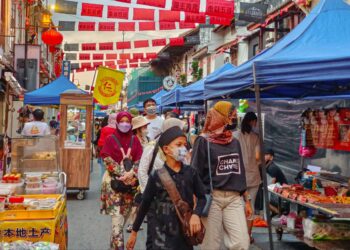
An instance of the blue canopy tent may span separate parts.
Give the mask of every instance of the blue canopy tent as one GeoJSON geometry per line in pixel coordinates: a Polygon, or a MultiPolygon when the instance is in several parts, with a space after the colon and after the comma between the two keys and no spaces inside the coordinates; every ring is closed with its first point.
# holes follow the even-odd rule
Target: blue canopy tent
{"type": "Polygon", "coordinates": [[[81,93],[85,93],[85,92],[79,89],[75,84],[70,81],[64,76],[63,75],[58,78],[47,85],[43,87],[25,94],[24,97],[24,104],[37,105],[59,105],[60,103],[60,94],[68,90],[75,90],[83,92],[81,93]]]}
{"type": "Polygon", "coordinates": [[[211,99],[226,96],[241,98],[255,98],[253,85],[259,85],[261,98],[296,98],[317,97],[324,98],[341,94],[350,88],[350,9],[350,5],[342,0],[319,0],[321,1],[299,25],[275,45],[233,70],[222,73],[205,82],[205,99],[211,99]]]}
{"type": "Polygon", "coordinates": [[[232,64],[228,63],[222,66],[204,78],[184,88],[179,90],[179,96],[178,103],[194,103],[198,102],[203,103],[204,99],[204,82],[209,79],[216,76],[217,75],[235,68],[232,64]]]}
{"type": "Polygon", "coordinates": [[[156,102],[158,106],[159,105],[161,104],[161,97],[168,93],[166,90],[163,89],[157,93],[156,94],[152,96],[152,100],[153,98],[156,102]]]}
{"type": "Polygon", "coordinates": [[[162,107],[172,105],[178,102],[179,94],[179,90],[184,88],[181,85],[177,85],[176,87],[161,97],[161,105],[162,107]]]}

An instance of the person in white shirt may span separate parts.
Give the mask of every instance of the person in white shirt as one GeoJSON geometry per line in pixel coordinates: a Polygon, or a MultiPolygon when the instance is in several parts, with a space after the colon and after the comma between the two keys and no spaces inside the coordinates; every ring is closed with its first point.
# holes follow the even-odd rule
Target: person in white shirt
{"type": "Polygon", "coordinates": [[[25,123],[24,127],[21,134],[24,136],[45,136],[50,135],[50,129],[47,123],[46,123],[42,121],[44,117],[44,112],[40,109],[36,109],[33,113],[33,115],[34,121],[25,123]]]}
{"type": "Polygon", "coordinates": [[[149,123],[148,128],[148,138],[152,141],[156,138],[158,137],[161,132],[161,128],[164,120],[161,117],[157,116],[157,112],[156,101],[153,99],[148,99],[144,101],[143,105],[146,115],[145,117],[149,123]]]}

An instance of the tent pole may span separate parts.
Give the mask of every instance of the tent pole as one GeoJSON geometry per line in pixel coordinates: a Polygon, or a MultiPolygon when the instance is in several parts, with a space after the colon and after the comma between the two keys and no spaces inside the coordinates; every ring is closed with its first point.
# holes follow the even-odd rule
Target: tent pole
{"type": "Polygon", "coordinates": [[[264,159],[265,159],[264,150],[264,141],[263,137],[262,118],[261,105],[260,94],[260,87],[256,82],[255,62],[254,64],[253,62],[253,73],[254,81],[255,93],[257,109],[258,117],[259,134],[260,148],[260,157],[262,173],[263,181],[263,190],[265,206],[265,216],[268,224],[269,242],[270,246],[270,250],[274,250],[272,234],[272,229],[270,213],[269,202],[267,183],[267,178],[266,167],[264,159]]]}
{"type": "Polygon", "coordinates": [[[95,68],[94,76],[93,77],[92,84],[91,84],[89,93],[91,94],[92,90],[92,89],[94,86],[96,76],[97,70],[97,68],[95,68]]]}

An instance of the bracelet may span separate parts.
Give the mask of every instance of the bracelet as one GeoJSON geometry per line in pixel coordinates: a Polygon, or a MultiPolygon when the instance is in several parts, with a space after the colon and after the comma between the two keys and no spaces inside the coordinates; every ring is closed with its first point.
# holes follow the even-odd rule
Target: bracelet
{"type": "Polygon", "coordinates": [[[246,195],[245,198],[245,202],[251,201],[251,199],[250,195],[246,195]]]}

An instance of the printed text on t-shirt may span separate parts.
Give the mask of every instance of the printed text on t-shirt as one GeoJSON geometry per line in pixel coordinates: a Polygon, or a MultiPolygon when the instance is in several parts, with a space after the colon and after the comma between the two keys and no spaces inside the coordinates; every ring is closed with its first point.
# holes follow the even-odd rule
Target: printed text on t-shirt
{"type": "Polygon", "coordinates": [[[239,154],[230,154],[228,155],[219,156],[218,159],[218,163],[216,171],[216,175],[222,175],[237,174],[241,174],[240,163],[239,154]]]}

